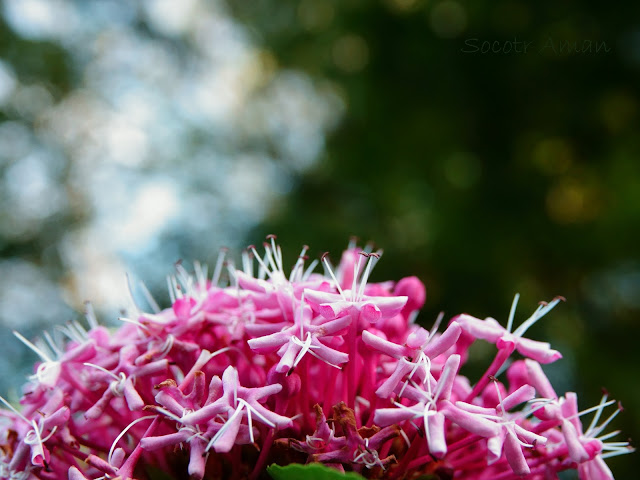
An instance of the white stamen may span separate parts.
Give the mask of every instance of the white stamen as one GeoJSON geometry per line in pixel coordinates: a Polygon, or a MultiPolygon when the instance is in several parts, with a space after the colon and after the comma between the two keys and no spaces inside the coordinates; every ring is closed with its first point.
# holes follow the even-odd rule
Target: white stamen
{"type": "Polygon", "coordinates": [[[344,293],[328,261],[326,253],[322,259],[322,261],[324,265],[326,270],[330,275],[337,289],[344,300],[346,300],[345,294],[344,293]]]}
{"type": "Polygon", "coordinates": [[[213,445],[224,433],[228,429],[230,424],[241,412],[244,407],[243,405],[239,405],[234,412],[231,417],[230,416],[223,426],[214,437],[210,440],[205,449],[207,452],[213,445]]]}
{"type": "Polygon", "coordinates": [[[513,322],[517,305],[520,295],[519,293],[516,293],[510,309],[510,310],[507,327],[507,332],[511,333],[511,331],[513,326],[513,322]]]}
{"type": "Polygon", "coordinates": [[[214,270],[212,277],[212,286],[218,286],[225,258],[227,252],[227,248],[221,248],[219,252],[214,270]]]}
{"type": "Polygon", "coordinates": [[[13,333],[21,342],[34,352],[40,357],[42,361],[47,362],[53,362],[53,360],[43,351],[37,347],[18,332],[14,330],[13,333]]]}
{"type": "Polygon", "coordinates": [[[147,416],[139,418],[131,422],[115,439],[111,447],[107,458],[107,462],[112,466],[112,458],[117,444],[121,438],[125,435],[128,430],[136,424],[144,420],[153,419],[157,418],[157,415],[150,415],[152,416],[147,416]]]}
{"type": "Polygon", "coordinates": [[[145,299],[155,314],[162,312],[161,311],[161,309],[144,282],[140,281],[139,284],[142,290],[143,296],[144,294],[145,299]]]}
{"type": "Polygon", "coordinates": [[[95,368],[105,373],[114,378],[118,382],[122,380],[123,379],[112,372],[103,367],[88,362],[84,362],[83,365],[95,368]]]}
{"type": "Polygon", "coordinates": [[[98,326],[97,318],[94,311],[93,307],[91,303],[87,301],[84,305],[85,305],[85,317],[91,329],[96,329],[98,326]]]}
{"type": "Polygon", "coordinates": [[[513,333],[514,336],[520,337],[525,334],[528,329],[540,319],[544,316],[556,306],[561,300],[561,298],[556,298],[547,305],[540,305],[536,310],[533,315],[519,326],[513,333]]]}

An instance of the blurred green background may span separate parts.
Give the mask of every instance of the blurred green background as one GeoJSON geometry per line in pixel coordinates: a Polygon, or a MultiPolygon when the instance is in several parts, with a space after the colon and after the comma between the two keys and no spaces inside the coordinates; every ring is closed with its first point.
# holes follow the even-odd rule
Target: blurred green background
{"type": "MultiPolygon", "coordinates": [[[[639,336],[640,296],[640,6],[627,1],[615,6],[596,2],[417,0],[268,1],[153,0],[136,2],[52,0],[4,0],[0,20],[0,314],[3,325],[2,392],[18,385],[35,359],[9,332],[17,328],[28,337],[77,317],[84,300],[91,300],[108,324],[127,303],[125,271],[137,274],[165,304],[164,279],[176,259],[213,261],[222,244],[238,250],[276,232],[291,261],[306,243],[315,255],[329,250],[336,261],[352,234],[386,249],[372,277],[378,281],[416,274],[427,284],[428,301],[419,319],[428,325],[442,309],[450,316],[462,312],[505,320],[515,291],[521,293],[519,316],[524,320],[539,302],[563,294],[568,300],[530,331],[533,338],[550,340],[565,358],[547,369],[559,391],[576,390],[584,408],[597,402],[604,386],[627,407],[613,425],[632,437],[640,436],[639,336]]],[[[636,479],[637,454],[609,460],[617,479],[636,479]]]]}

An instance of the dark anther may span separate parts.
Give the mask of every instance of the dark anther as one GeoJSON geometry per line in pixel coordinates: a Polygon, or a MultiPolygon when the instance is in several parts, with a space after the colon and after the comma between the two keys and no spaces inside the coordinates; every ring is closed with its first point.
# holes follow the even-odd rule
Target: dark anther
{"type": "Polygon", "coordinates": [[[329,253],[330,252],[324,252],[321,257],[322,262],[323,261],[328,257],[329,253]]]}
{"type": "Polygon", "coordinates": [[[622,405],[621,401],[618,401],[618,409],[620,412],[624,411],[624,409],[622,405]]]}
{"type": "Polygon", "coordinates": [[[270,244],[266,242],[263,242],[263,247],[268,248],[270,248],[270,244]]]}
{"type": "Polygon", "coordinates": [[[303,245],[302,247],[304,250],[308,250],[310,247],[307,245],[303,245]]]}
{"type": "Polygon", "coordinates": [[[304,261],[308,260],[310,258],[306,255],[300,255],[302,256],[298,257],[304,261]]]}
{"type": "Polygon", "coordinates": [[[538,304],[544,306],[548,306],[548,303],[545,301],[541,301],[539,302],[538,303],[538,304]]]}
{"type": "Polygon", "coordinates": [[[494,375],[490,375],[488,376],[489,380],[490,380],[494,382],[497,382],[498,381],[496,377],[494,375]]]}
{"type": "Polygon", "coordinates": [[[601,387],[602,394],[605,395],[609,396],[610,395],[608,390],[604,387],[601,387]]]}
{"type": "Polygon", "coordinates": [[[371,256],[372,256],[376,258],[377,259],[381,258],[379,257],[381,256],[377,253],[373,252],[368,255],[371,256]]]}
{"type": "Polygon", "coordinates": [[[360,251],[362,252],[359,252],[359,254],[367,258],[369,258],[370,254],[364,251],[360,251]]]}
{"type": "Polygon", "coordinates": [[[559,300],[565,302],[566,302],[566,298],[563,296],[562,296],[559,295],[555,297],[554,300],[559,300]]]}
{"type": "Polygon", "coordinates": [[[251,250],[255,250],[256,246],[255,248],[255,245],[252,244],[246,247],[248,248],[246,249],[251,250]]]}
{"type": "Polygon", "coordinates": [[[274,234],[268,234],[266,237],[266,239],[270,240],[273,239],[277,239],[277,236],[274,234]]]}

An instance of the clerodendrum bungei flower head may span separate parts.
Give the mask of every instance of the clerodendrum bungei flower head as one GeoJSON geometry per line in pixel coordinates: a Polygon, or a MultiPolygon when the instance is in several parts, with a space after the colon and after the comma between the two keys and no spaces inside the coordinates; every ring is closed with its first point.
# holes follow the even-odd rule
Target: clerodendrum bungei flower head
{"type": "Polygon", "coordinates": [[[334,268],[326,254],[306,267],[306,245],[290,272],[286,271],[274,236],[269,236],[262,255],[252,246],[242,255],[242,269],[235,268],[222,253],[211,277],[198,263],[192,276],[178,263],[176,275],[168,279],[171,306],[163,310],[145,289],[148,308],[138,306],[115,331],[99,326],[89,304],[87,308],[88,329],[75,322],[33,343],[15,331],[16,336],[40,358],[17,407],[0,397],[0,479],[122,479],[153,480],[156,471],[177,479],[268,478],[265,468],[270,464],[320,462],[341,471],[354,471],[366,478],[439,478],[508,480],[513,479],[555,479],[563,470],[576,469],[582,480],[604,480],[614,478],[604,460],[633,450],[627,442],[610,441],[619,431],[605,431],[622,407],[605,414],[616,403],[605,395],[599,405],[579,411],[575,392],[558,396],[539,365],[560,360],[561,354],[546,343],[524,337],[528,329],[554,308],[562,297],[540,305],[531,316],[514,329],[517,295],[505,326],[496,320],[459,315],[446,322],[442,313],[429,330],[418,325],[415,318],[427,299],[424,285],[414,276],[395,282],[372,283],[368,280],[382,252],[350,245],[334,268]],[[460,373],[471,344],[478,340],[495,344],[495,356],[480,379],[468,379],[460,373]],[[320,263],[325,273],[314,272],[320,263]]]}

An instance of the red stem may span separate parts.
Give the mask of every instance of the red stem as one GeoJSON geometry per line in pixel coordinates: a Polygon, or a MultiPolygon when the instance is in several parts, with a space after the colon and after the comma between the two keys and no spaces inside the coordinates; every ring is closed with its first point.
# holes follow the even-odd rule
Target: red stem
{"type": "Polygon", "coordinates": [[[504,349],[499,349],[493,361],[485,373],[480,379],[466,399],[465,402],[469,402],[479,394],[480,394],[490,380],[490,378],[494,376],[506,361],[514,350],[516,345],[512,344],[504,349]]]}

